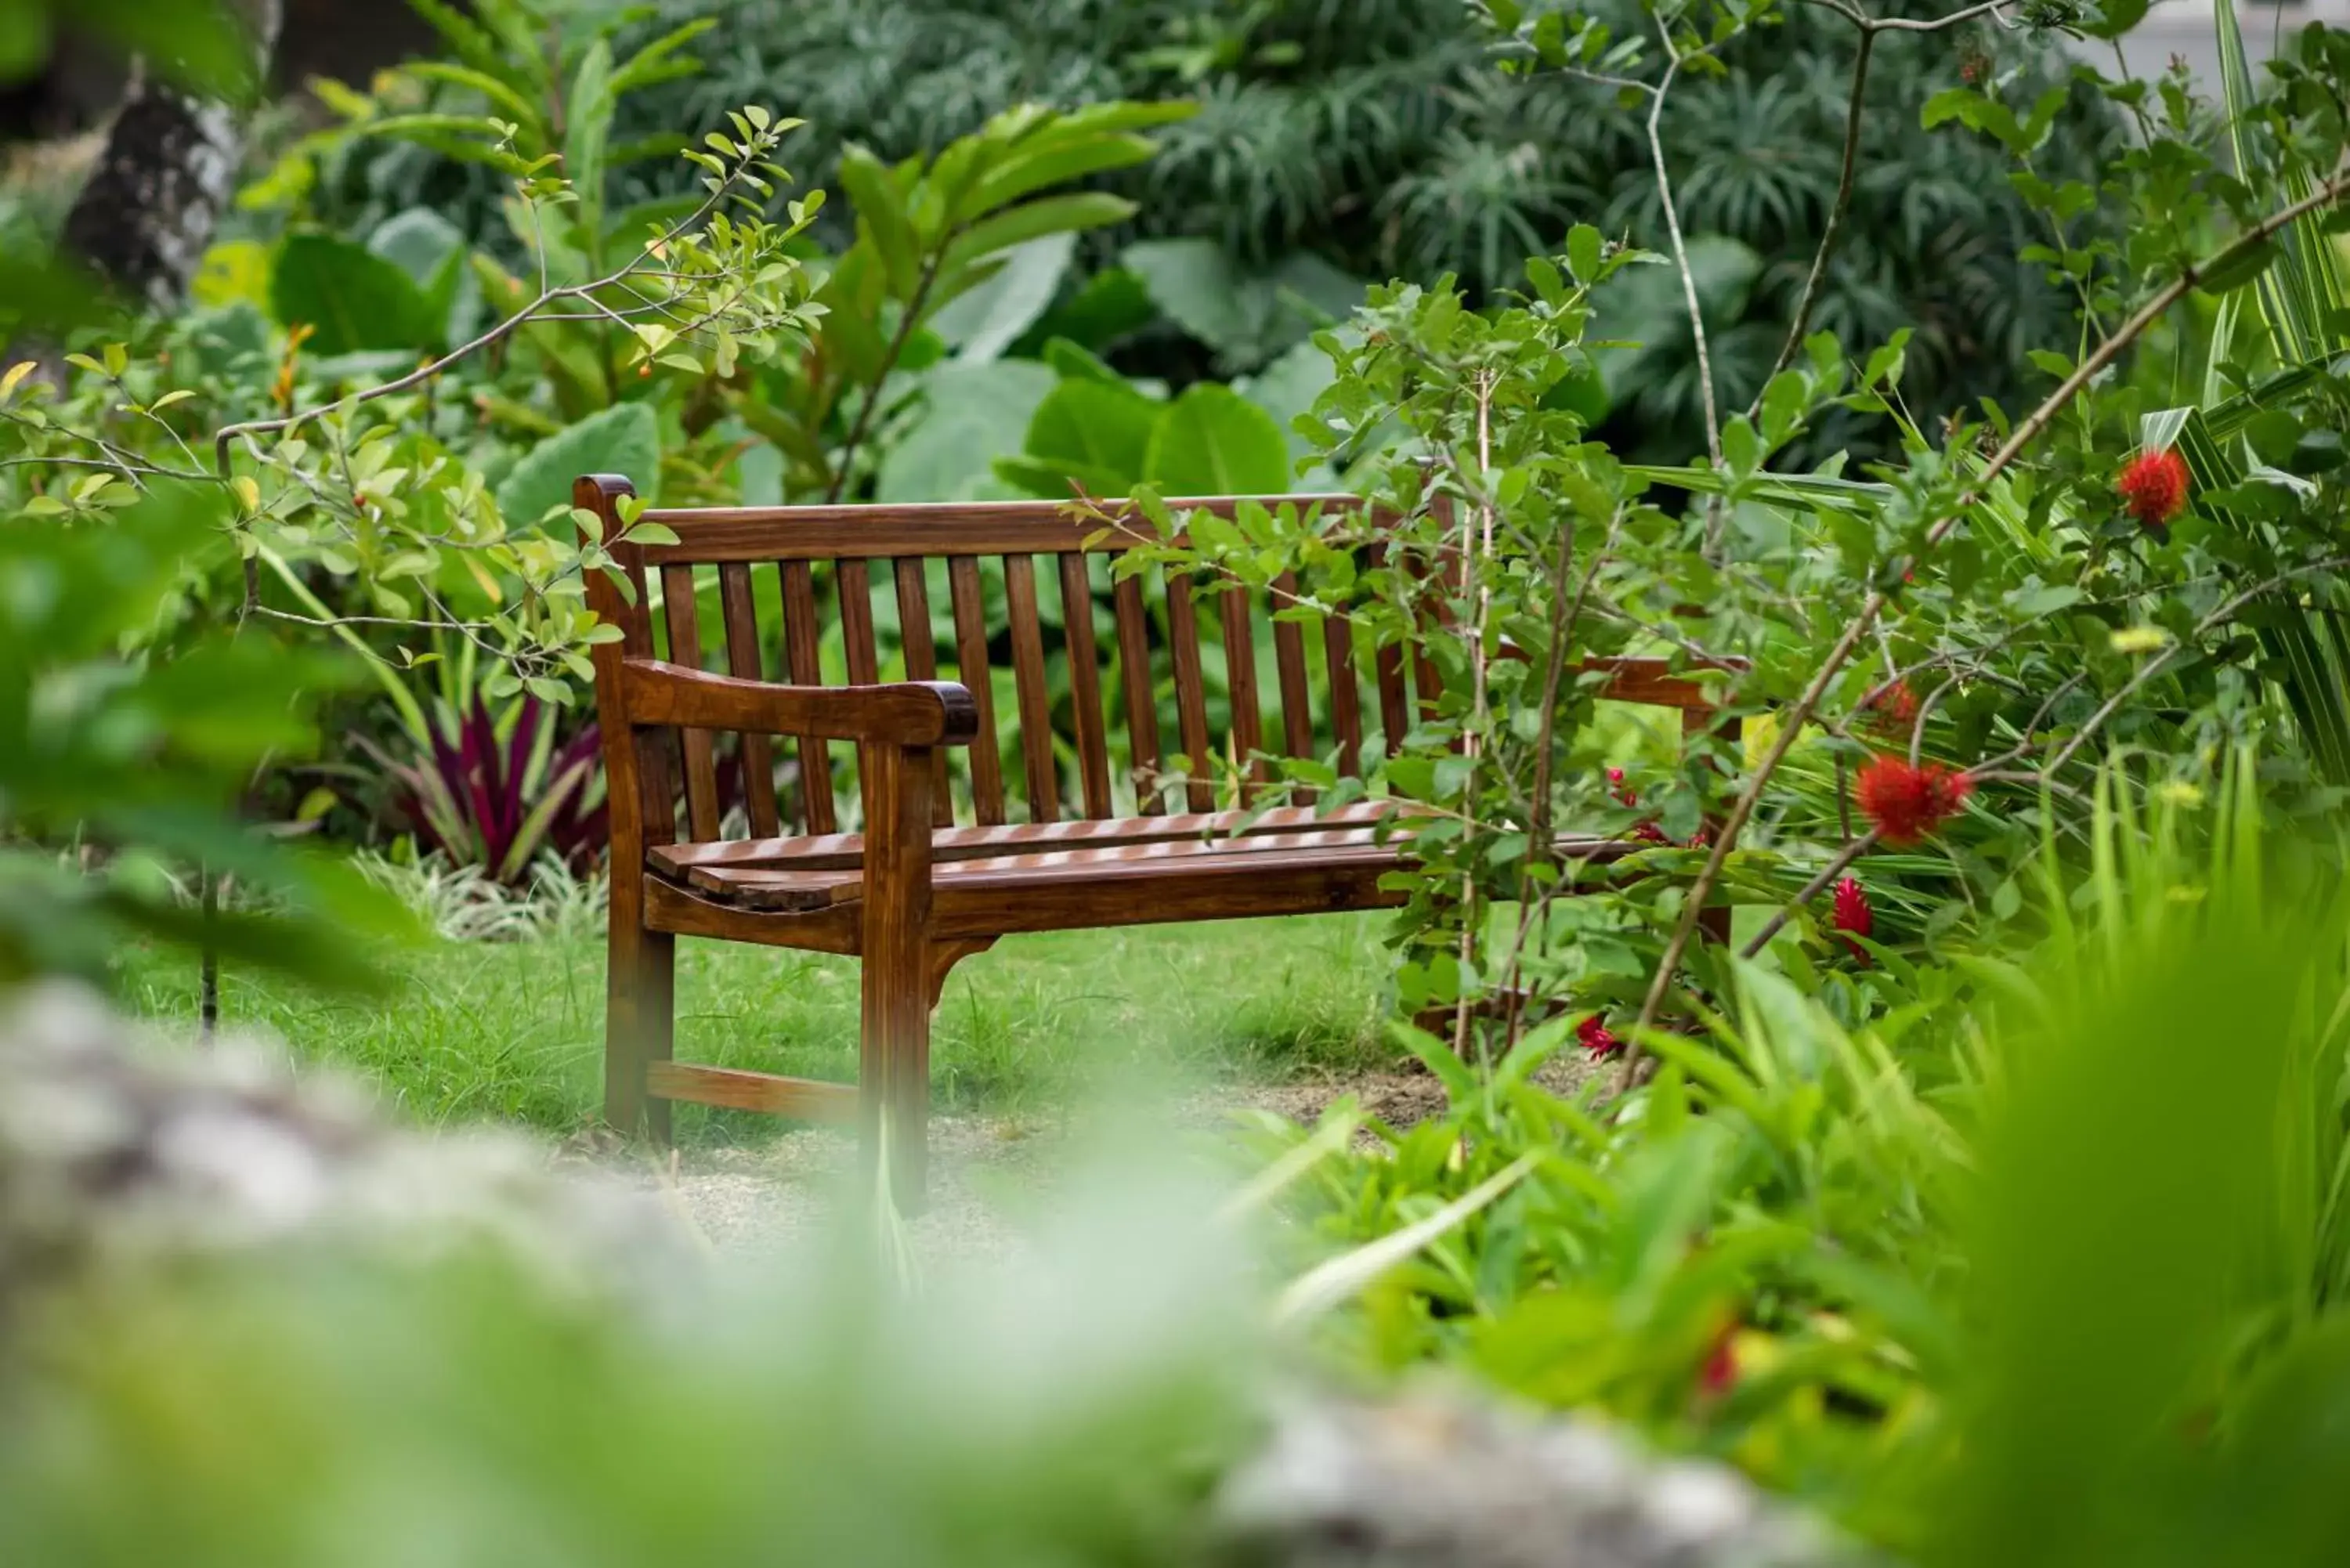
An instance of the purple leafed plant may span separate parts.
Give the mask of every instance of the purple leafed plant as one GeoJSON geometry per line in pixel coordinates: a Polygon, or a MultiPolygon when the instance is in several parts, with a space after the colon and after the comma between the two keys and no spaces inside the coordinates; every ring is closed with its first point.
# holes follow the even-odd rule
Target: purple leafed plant
{"type": "Polygon", "coordinates": [[[436,703],[427,745],[418,745],[415,761],[403,763],[361,736],[357,742],[398,783],[400,805],[421,840],[455,865],[479,867],[502,884],[518,887],[527,884],[534,863],[550,854],[575,871],[585,871],[606,844],[608,830],[597,724],[590,720],[560,744],[549,721],[548,706],[535,696],[522,695],[503,731],[478,689],[462,718],[443,703],[436,703]]]}

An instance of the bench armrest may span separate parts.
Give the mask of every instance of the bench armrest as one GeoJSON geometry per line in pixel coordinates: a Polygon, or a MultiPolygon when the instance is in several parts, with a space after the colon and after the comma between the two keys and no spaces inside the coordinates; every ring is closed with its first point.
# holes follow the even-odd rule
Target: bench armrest
{"type": "Polygon", "coordinates": [[[963,685],[941,680],[835,688],[789,685],[724,676],[655,659],[623,659],[620,690],[626,722],[638,725],[663,725],[917,746],[969,744],[978,734],[979,716],[974,699],[963,685]]]}

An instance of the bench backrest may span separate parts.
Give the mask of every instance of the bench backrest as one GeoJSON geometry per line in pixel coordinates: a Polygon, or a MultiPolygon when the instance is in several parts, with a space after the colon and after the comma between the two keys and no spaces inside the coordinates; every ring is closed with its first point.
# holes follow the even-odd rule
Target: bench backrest
{"type": "MultiPolygon", "coordinates": [[[[974,744],[941,753],[933,811],[939,826],[1116,817],[1252,803],[1270,781],[1263,753],[1336,760],[1341,774],[1360,776],[1366,749],[1395,751],[1412,721],[1412,698],[1433,701],[1433,682],[1402,648],[1381,648],[1365,659],[1344,617],[1274,620],[1266,595],[1167,570],[1111,578],[1107,557],[1157,536],[1139,515],[1107,530],[1051,501],[645,511],[679,542],[612,549],[637,589],[631,604],[600,574],[589,575],[590,606],[623,630],[622,653],[801,686],[954,679],[972,690],[982,720],[974,744]]],[[[647,842],[675,838],[680,805],[690,841],[716,841],[736,798],[750,836],[831,833],[853,825],[854,790],[836,794],[833,750],[820,739],[791,739],[781,760],[768,736],[686,730],[658,742],[651,767],[639,769],[647,842]]],[[[1655,660],[1625,660],[1611,696],[1699,711],[1710,706],[1694,683],[1665,675],[1655,660]]],[[[627,483],[608,477],[581,482],[579,502],[603,514],[608,542],[620,534],[615,505],[627,483]]],[[[1361,510],[1358,496],[1265,497],[1266,502],[1361,510]]],[[[1173,502],[1231,516],[1237,498],[1173,502]]]]}

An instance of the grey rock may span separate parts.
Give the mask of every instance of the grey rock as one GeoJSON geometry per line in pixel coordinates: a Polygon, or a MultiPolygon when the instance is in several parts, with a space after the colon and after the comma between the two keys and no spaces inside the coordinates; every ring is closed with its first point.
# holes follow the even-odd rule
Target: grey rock
{"type": "Polygon", "coordinates": [[[1253,1458],[1228,1477],[1213,1502],[1217,1530],[1241,1559],[1285,1568],[1858,1568],[1881,1563],[1809,1517],[1770,1499],[1729,1467],[1648,1456],[1630,1437],[1588,1418],[1539,1417],[1451,1391],[1425,1388],[1382,1404],[1294,1392],[1277,1405],[1268,1439],[1253,1458]]]}
{"type": "Polygon", "coordinates": [[[0,995],[0,1329],[36,1292],[115,1273],[257,1249],[340,1247],[407,1260],[488,1246],[504,1251],[556,1288],[650,1302],[697,1272],[694,1240],[650,1195],[579,1168],[558,1168],[540,1147],[484,1131],[433,1136],[391,1126],[364,1092],[328,1073],[302,1073],[263,1042],[230,1038],[206,1047],[130,1024],[81,988],[53,982],[0,995]]]}

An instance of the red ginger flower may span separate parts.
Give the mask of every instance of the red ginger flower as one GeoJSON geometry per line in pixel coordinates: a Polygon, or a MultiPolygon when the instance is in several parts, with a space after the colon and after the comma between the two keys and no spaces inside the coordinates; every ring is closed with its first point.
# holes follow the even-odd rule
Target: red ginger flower
{"type": "Polygon", "coordinates": [[[1589,1054],[1596,1058],[1615,1054],[1623,1049],[1623,1042],[1607,1027],[1602,1015],[1595,1012],[1578,1024],[1576,1031],[1578,1041],[1589,1054]]]}
{"type": "Polygon", "coordinates": [[[2172,449],[2142,452],[2121,469],[2116,486],[2126,510],[2146,528],[2158,528],[2171,522],[2184,509],[2189,486],[2189,473],[2184,460],[2172,449]]]}
{"type": "Polygon", "coordinates": [[[1866,952],[1852,937],[1866,938],[1873,934],[1873,909],[1866,890],[1856,879],[1847,877],[1838,881],[1833,891],[1833,926],[1837,932],[1846,933],[1845,943],[1864,966],[1869,961],[1866,952]]]}
{"type": "Polygon", "coordinates": [[[1970,777],[1932,761],[1918,766],[1899,756],[1882,755],[1873,758],[1860,769],[1855,784],[1857,805],[1887,843],[1898,847],[1913,845],[1935,833],[1948,820],[1958,814],[1974,784],[1970,777]]]}

